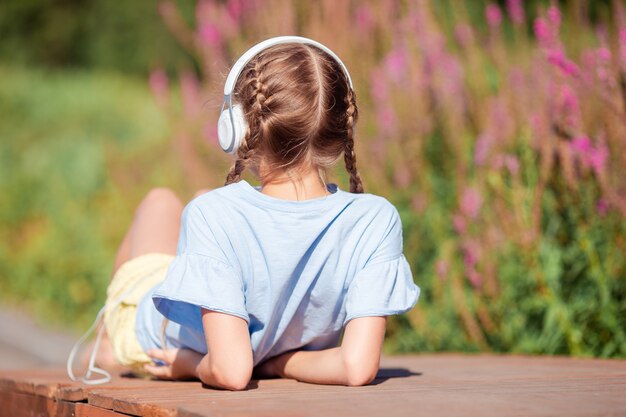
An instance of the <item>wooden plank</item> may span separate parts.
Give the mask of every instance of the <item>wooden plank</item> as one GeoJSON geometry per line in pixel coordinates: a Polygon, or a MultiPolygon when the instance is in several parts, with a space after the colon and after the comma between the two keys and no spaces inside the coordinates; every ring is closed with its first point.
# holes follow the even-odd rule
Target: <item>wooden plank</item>
{"type": "Polygon", "coordinates": [[[392,414],[396,416],[467,415],[486,417],[499,415],[522,416],[626,416],[626,360],[605,360],[561,357],[478,354],[473,355],[450,353],[384,357],[377,379],[370,385],[363,387],[351,387],[308,384],[284,379],[252,381],[246,391],[234,392],[205,388],[198,382],[150,381],[116,377],[111,383],[98,386],[87,386],[70,382],[62,372],[36,371],[0,375],[0,390],[6,394],[0,400],[3,410],[5,398],[10,405],[18,400],[5,392],[31,396],[23,400],[34,401],[39,414],[26,415],[46,415],[53,399],[59,400],[54,411],[60,417],[68,416],[73,404],[75,415],[115,416],[121,414],[150,417],[250,416],[259,415],[286,416],[290,415],[333,416],[376,416],[392,414]],[[88,404],[64,401],[71,398],[87,398],[88,404]]]}
{"type": "Polygon", "coordinates": [[[76,403],[72,402],[64,401],[56,401],[56,408],[54,416],[57,417],[75,417],[75,409],[76,403]]]}
{"type": "MultiPolygon", "coordinates": [[[[467,397],[469,403],[460,403],[460,407],[448,406],[453,412],[467,410],[474,400],[474,395],[500,396],[501,409],[496,408],[498,413],[506,410],[510,400],[502,401],[508,394],[514,397],[519,393],[525,393],[529,398],[542,393],[561,395],[577,394],[592,384],[599,377],[610,390],[604,392],[618,400],[615,404],[608,401],[607,406],[621,407],[625,405],[617,394],[626,389],[623,385],[625,372],[624,362],[607,361],[572,360],[568,358],[549,358],[440,355],[436,357],[413,357],[395,358],[387,364],[406,366],[389,367],[381,369],[380,376],[371,386],[355,388],[304,384],[288,380],[264,380],[252,385],[250,390],[242,392],[232,392],[212,390],[199,390],[193,386],[180,390],[172,386],[163,391],[157,389],[138,398],[136,393],[115,393],[100,391],[89,400],[97,402],[112,396],[108,401],[116,400],[116,410],[138,414],[142,413],[142,403],[157,404],[169,410],[178,403],[180,415],[246,415],[260,412],[275,413],[280,410],[297,410],[301,408],[323,414],[333,411],[341,414],[350,412],[349,407],[367,407],[368,412],[363,415],[376,415],[395,408],[400,403],[410,404],[410,399],[436,391],[445,393],[441,404],[437,403],[436,395],[427,413],[446,405],[451,395],[467,397]],[[429,381],[418,378],[425,375],[430,376],[429,381]],[[561,384],[555,384],[554,379],[564,379],[561,384]],[[365,403],[361,400],[362,394],[367,394],[365,403]],[[383,395],[372,404],[371,399],[383,395]],[[343,409],[343,404],[349,404],[348,409],[343,409]],[[337,398],[341,398],[341,404],[337,404],[337,398]]],[[[411,415],[414,406],[407,410],[411,415]]],[[[593,410],[583,409],[583,414],[593,410]]],[[[606,389],[601,384],[597,389],[606,389]]],[[[582,409],[574,407],[574,412],[582,409]]]]}
{"type": "Polygon", "coordinates": [[[85,403],[75,403],[75,412],[74,417],[119,417],[123,416],[123,414],[93,406],[85,403]]]}
{"type": "Polygon", "coordinates": [[[53,399],[43,396],[12,391],[7,391],[0,388],[0,417],[25,417],[48,416],[56,416],[57,408],[57,404],[53,399]]]}
{"type": "Polygon", "coordinates": [[[58,388],[64,384],[58,382],[68,378],[61,370],[57,369],[45,369],[31,370],[25,370],[5,371],[0,374],[0,390],[12,391],[43,396],[49,398],[55,398],[58,388]]]}
{"type": "Polygon", "coordinates": [[[39,416],[62,417],[120,417],[124,415],[112,411],[94,407],[85,403],[77,403],[65,401],[56,401],[45,396],[34,394],[27,394],[20,392],[0,390],[0,417],[30,417],[39,416]]]}
{"type": "Polygon", "coordinates": [[[200,382],[183,382],[159,381],[160,385],[153,385],[148,389],[134,390],[128,389],[106,388],[92,389],[88,395],[88,404],[101,408],[135,416],[150,417],[170,417],[176,415],[176,409],[180,404],[180,396],[186,393],[203,391],[200,382]]]}
{"type": "MultiPolygon", "coordinates": [[[[60,400],[74,402],[86,401],[89,391],[100,388],[104,385],[97,385],[93,386],[71,381],[68,377],[64,369],[55,368],[51,369],[42,368],[35,370],[20,370],[0,371],[0,389],[5,390],[39,395],[60,400]]],[[[148,389],[154,386],[161,386],[169,381],[160,381],[128,377],[124,377],[124,372],[112,375],[112,381],[104,386],[116,389],[148,389]]]]}
{"type": "MultiPolygon", "coordinates": [[[[62,400],[78,402],[87,400],[89,392],[100,389],[104,386],[116,390],[147,390],[152,388],[170,384],[170,381],[163,381],[135,378],[123,377],[119,375],[113,375],[112,382],[102,385],[87,385],[79,383],[68,382],[57,387],[55,398],[62,400]]],[[[67,379],[66,375],[64,378],[67,379]]]]}
{"type": "MultiPolygon", "coordinates": [[[[274,397],[259,398],[252,401],[245,401],[241,399],[220,399],[202,403],[196,402],[188,402],[179,408],[179,417],[221,416],[225,417],[263,415],[273,415],[278,410],[284,415],[321,416],[378,416],[385,415],[418,417],[423,416],[460,416],[465,415],[484,416],[617,416],[625,414],[624,402],[613,404],[602,403],[606,396],[598,397],[596,387],[592,387],[592,393],[580,387],[575,391],[565,392],[561,390],[554,390],[547,392],[540,390],[521,390],[516,387],[506,392],[500,392],[498,384],[494,384],[473,389],[469,387],[432,387],[419,391],[377,392],[355,387],[349,396],[338,396],[327,393],[318,393],[308,396],[281,395],[274,397]]],[[[623,396],[624,388],[609,393],[615,397],[623,396]]]]}
{"type": "Polygon", "coordinates": [[[218,416],[245,416],[271,414],[280,409],[284,415],[320,415],[339,416],[343,415],[378,416],[391,413],[395,416],[425,416],[430,415],[453,416],[470,414],[477,416],[517,415],[522,416],[549,416],[560,415],[583,416],[626,415],[626,361],[577,359],[568,358],[484,355],[416,355],[404,357],[385,358],[379,376],[372,386],[360,387],[338,387],[335,393],[322,390],[301,390],[295,387],[271,390],[271,395],[255,395],[250,392],[240,393],[236,399],[212,395],[202,401],[185,397],[180,397],[179,417],[218,416]]]}

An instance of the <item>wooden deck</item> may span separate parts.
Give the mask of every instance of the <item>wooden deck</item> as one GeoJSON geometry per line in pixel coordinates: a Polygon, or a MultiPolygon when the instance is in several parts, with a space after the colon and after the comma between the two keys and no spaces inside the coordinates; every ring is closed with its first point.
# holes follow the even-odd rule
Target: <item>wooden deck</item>
{"type": "Polygon", "coordinates": [[[238,392],[221,391],[203,387],[199,382],[148,381],[117,376],[112,383],[99,386],[87,386],[69,381],[62,369],[26,370],[0,372],[0,416],[87,416],[98,417],[128,415],[137,416],[217,416],[221,417],[266,416],[510,416],[626,416],[626,360],[604,360],[541,356],[440,354],[383,357],[379,375],[372,385],[361,387],[322,386],[281,379],[252,381],[247,390],[238,392]]]}

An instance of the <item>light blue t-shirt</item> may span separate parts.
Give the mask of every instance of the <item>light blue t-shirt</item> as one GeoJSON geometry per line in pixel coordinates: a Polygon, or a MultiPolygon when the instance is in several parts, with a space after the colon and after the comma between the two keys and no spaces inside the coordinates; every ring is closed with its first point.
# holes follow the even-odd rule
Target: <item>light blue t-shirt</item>
{"type": "Polygon", "coordinates": [[[160,348],[163,316],[170,320],[166,330],[167,347],[186,347],[205,354],[207,350],[201,318],[201,308],[227,313],[242,318],[248,323],[255,366],[266,359],[294,349],[318,350],[337,346],[344,326],[353,318],[367,316],[384,316],[406,312],[417,303],[421,289],[414,283],[410,268],[402,252],[402,226],[397,210],[384,198],[369,194],[355,194],[342,191],[334,183],[327,186],[331,194],[324,197],[300,201],[290,201],[267,196],[244,180],[213,190],[194,199],[184,208],[177,254],[170,266],[165,280],[146,295],[138,306],[136,328],[139,341],[144,349],[160,348]]]}

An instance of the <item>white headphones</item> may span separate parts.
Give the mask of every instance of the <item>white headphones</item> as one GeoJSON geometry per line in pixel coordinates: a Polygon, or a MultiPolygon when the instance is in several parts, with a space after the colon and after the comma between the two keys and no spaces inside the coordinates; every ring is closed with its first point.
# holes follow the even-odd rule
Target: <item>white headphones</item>
{"type": "Polygon", "coordinates": [[[245,135],[248,128],[242,106],[238,104],[233,105],[232,98],[234,88],[238,78],[246,64],[254,58],[257,54],[271,46],[288,43],[295,43],[312,45],[320,49],[325,52],[336,60],[343,70],[352,89],[352,81],[346,67],[339,57],[328,48],[320,43],[308,38],[296,36],[281,36],[268,39],[255,45],[243,54],[234,65],[228,74],[224,88],[224,98],[218,122],[218,136],[219,144],[226,153],[235,154],[245,135]]]}

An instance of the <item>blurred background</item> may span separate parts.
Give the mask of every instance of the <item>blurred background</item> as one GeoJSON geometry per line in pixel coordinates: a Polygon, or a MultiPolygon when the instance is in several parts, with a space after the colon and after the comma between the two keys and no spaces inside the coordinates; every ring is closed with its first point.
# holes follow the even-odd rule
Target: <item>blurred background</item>
{"type": "MultiPolygon", "coordinates": [[[[0,319],[0,344],[34,345],[63,334],[65,347],[85,330],[103,303],[116,249],[142,196],[153,186],[168,186],[188,200],[198,188],[222,186],[230,161],[217,145],[215,124],[221,102],[223,82],[230,65],[251,45],[272,35],[295,34],[311,37],[329,46],[344,60],[354,80],[361,117],[357,130],[358,163],[367,191],[385,196],[399,208],[404,225],[404,250],[422,292],[416,308],[389,321],[386,353],[437,351],[482,351],[626,358],[626,75],[626,15],[623,1],[455,0],[288,1],[284,0],[181,0],[117,2],[105,0],[3,0],[0,4],[0,319]]],[[[348,180],[340,165],[333,179],[346,189],[348,180]]]]}

